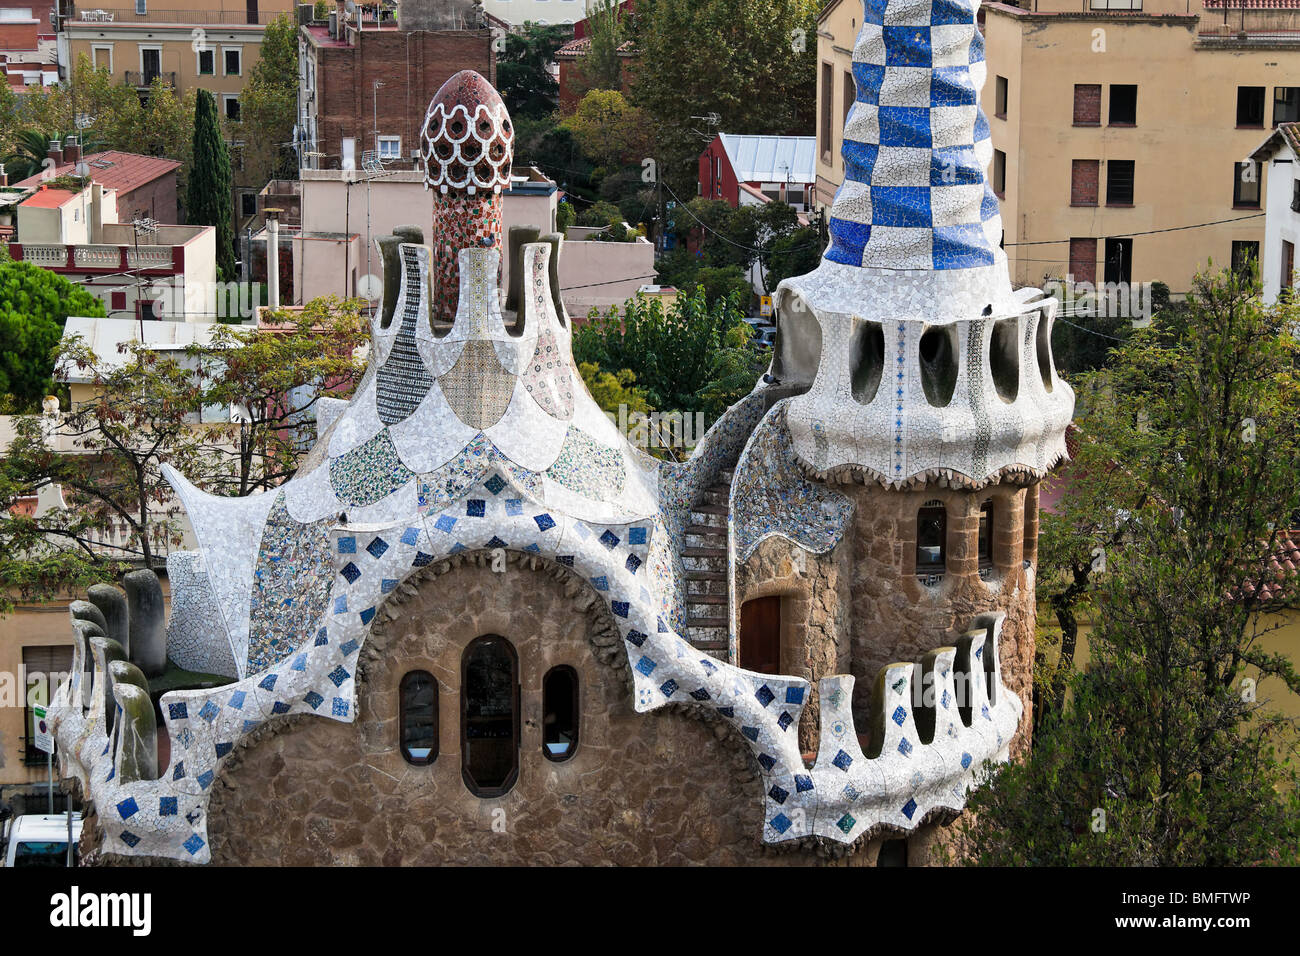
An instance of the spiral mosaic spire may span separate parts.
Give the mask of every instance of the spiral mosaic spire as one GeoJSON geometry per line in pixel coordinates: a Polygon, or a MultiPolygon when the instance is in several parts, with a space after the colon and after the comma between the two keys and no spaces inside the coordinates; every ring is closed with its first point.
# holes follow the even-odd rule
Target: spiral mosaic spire
{"type": "Polygon", "coordinates": [[[992,156],[990,131],[977,99],[986,75],[982,38],[974,22],[979,0],[864,0],[864,22],[852,55],[857,97],[846,122],[842,150],[846,176],[830,211],[829,229],[832,241],[825,258],[839,264],[890,269],[953,270],[993,265],[1005,259],[999,249],[1002,230],[997,201],[984,175],[992,156]]]}

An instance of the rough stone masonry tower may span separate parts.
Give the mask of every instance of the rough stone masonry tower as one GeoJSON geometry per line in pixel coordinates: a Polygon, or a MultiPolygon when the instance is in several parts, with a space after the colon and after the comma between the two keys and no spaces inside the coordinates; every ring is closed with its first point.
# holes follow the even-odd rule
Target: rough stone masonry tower
{"type": "MultiPolygon", "coordinates": [[[[1064,432],[1073,413],[1074,393],[1054,372],[1050,343],[1056,302],[1034,289],[1013,290],[1007,273],[998,203],[984,175],[992,156],[989,128],[977,99],[987,73],[976,18],[978,0],[865,0],[864,21],[852,58],[857,97],[846,122],[842,149],[846,176],[830,210],[830,246],[815,272],[783,282],[776,293],[780,330],[772,374],[784,383],[808,388],[789,404],[788,422],[797,458],[815,476],[840,484],[855,504],[851,585],[851,669],[863,690],[884,663],[918,659],[942,632],[954,640],[979,612],[1006,610],[1002,658],[1007,686],[1029,704],[1033,644],[1038,482],[1065,453],[1064,432]]],[[[866,718],[866,694],[860,690],[854,717],[866,718]]]]}

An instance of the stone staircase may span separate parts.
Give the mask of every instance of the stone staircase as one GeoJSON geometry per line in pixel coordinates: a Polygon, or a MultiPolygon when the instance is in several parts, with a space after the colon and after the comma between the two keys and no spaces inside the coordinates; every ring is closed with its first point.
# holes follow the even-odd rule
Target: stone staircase
{"type": "Polygon", "coordinates": [[[727,566],[727,538],[729,518],[729,495],[733,472],[729,469],[720,472],[718,482],[704,489],[691,511],[690,522],[686,529],[686,545],[683,553],[686,583],[686,608],[689,639],[694,646],[716,658],[725,660],[728,652],[728,614],[729,586],[727,566]]]}

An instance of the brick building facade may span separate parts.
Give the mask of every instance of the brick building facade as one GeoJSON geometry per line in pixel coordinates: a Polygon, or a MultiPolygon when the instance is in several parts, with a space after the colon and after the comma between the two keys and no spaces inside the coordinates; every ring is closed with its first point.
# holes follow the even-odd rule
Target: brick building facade
{"type": "Polygon", "coordinates": [[[495,83],[496,62],[491,30],[406,31],[396,26],[358,30],[347,24],[332,37],[329,27],[309,25],[301,28],[299,113],[304,167],[320,169],[360,168],[363,151],[378,150],[391,168],[414,169],[427,104],[446,80],[461,70],[473,69],[495,83]]]}

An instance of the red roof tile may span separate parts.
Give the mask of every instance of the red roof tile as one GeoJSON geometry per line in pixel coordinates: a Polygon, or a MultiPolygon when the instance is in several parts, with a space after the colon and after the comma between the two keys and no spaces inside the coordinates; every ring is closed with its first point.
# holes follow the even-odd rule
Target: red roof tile
{"type": "Polygon", "coordinates": [[[61,207],[78,194],[64,189],[41,189],[21,202],[21,206],[52,209],[61,207]]]}
{"type": "MultiPolygon", "coordinates": [[[[174,160],[113,150],[83,156],[82,160],[88,167],[87,174],[92,180],[121,193],[130,192],[178,169],[182,164],[174,160]]],[[[56,176],[76,174],[76,164],[68,162],[58,166],[52,173],[56,176]]],[[[39,186],[45,172],[21,181],[17,186],[39,186]]]]}

